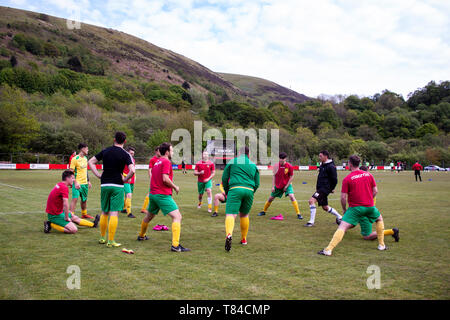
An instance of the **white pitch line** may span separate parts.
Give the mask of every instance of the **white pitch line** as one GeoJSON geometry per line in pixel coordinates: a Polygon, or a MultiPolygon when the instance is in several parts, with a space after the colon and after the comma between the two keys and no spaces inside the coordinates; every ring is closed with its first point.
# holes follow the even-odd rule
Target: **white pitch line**
{"type": "Polygon", "coordinates": [[[25,188],[10,185],[2,183],[0,183],[1,186],[6,186],[11,188],[20,189],[18,190],[22,190],[25,188]]]}

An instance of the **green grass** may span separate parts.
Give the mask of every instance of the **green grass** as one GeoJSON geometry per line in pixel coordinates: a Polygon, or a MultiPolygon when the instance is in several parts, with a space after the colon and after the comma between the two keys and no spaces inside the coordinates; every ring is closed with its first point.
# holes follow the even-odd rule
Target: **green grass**
{"type": "MultiPolygon", "coordinates": [[[[81,227],[76,235],[67,235],[52,231],[49,235],[42,232],[48,193],[60,178],[61,171],[13,171],[1,170],[0,175],[0,299],[295,299],[449,299],[450,272],[449,268],[449,207],[450,173],[423,173],[423,183],[415,183],[412,172],[395,173],[381,172],[374,174],[379,186],[377,205],[384,217],[386,228],[397,226],[400,230],[401,240],[396,244],[389,235],[385,241],[390,250],[383,252],[376,250],[377,242],[363,240],[358,227],[348,232],[331,257],[318,256],[316,252],[328,244],[336,228],[334,217],[318,209],[315,228],[303,228],[306,219],[298,220],[288,199],[276,199],[265,218],[257,216],[270,192],[271,176],[263,176],[250,216],[250,228],[247,247],[239,246],[240,229],[238,217],[236,221],[232,251],[228,253],[224,251],[224,205],[220,207],[219,217],[212,219],[205,209],[197,209],[196,178],[191,174],[184,176],[179,172],[175,172],[175,181],[181,188],[180,194],[173,196],[183,214],[181,244],[192,249],[189,253],[170,253],[171,233],[150,231],[155,224],[171,225],[170,218],[160,215],[153,220],[149,230],[150,241],[136,242],[142,216],[140,210],[148,185],[145,170],[138,171],[132,210],[138,219],[130,219],[121,213],[116,238],[124,247],[135,250],[135,255],[126,255],[117,248],[112,249],[98,244],[99,230],[81,227]],[[78,265],[81,270],[81,290],[69,290],[65,284],[69,276],[66,272],[69,265],[78,265]],[[371,264],[381,268],[381,290],[369,290],[365,284],[369,275],[365,272],[371,264]],[[270,216],[284,213],[285,221],[270,221],[270,216]]],[[[298,172],[294,181],[294,188],[303,215],[309,219],[308,199],[314,191],[317,172],[298,172]]],[[[88,207],[91,216],[100,212],[100,187],[97,178],[89,194],[88,207]]],[[[330,196],[330,205],[341,211],[337,193],[330,196]]],[[[339,189],[345,173],[339,173],[339,189]]],[[[213,192],[219,192],[214,184],[213,192]]]]}

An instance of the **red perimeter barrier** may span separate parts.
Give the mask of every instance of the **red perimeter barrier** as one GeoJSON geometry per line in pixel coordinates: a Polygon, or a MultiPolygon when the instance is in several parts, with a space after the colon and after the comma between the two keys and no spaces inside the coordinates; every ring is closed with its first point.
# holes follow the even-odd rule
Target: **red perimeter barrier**
{"type": "Polygon", "coordinates": [[[69,166],[66,164],[49,164],[49,169],[61,170],[65,170],[68,169],[69,166]]]}
{"type": "Polygon", "coordinates": [[[16,169],[30,169],[30,164],[16,164],[16,169]]]}

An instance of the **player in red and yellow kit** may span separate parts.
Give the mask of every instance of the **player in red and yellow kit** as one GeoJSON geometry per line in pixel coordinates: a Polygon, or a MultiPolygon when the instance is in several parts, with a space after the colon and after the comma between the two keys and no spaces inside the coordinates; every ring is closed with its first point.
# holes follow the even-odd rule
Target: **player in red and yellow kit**
{"type": "Polygon", "coordinates": [[[65,233],[72,234],[76,233],[78,230],[75,223],[81,226],[93,227],[97,227],[100,217],[99,215],[96,216],[94,222],[79,218],[79,217],[69,212],[69,187],[71,187],[75,179],[74,174],[71,170],[65,170],[62,175],[62,181],[55,185],[48,197],[46,211],[48,220],[44,222],[44,232],[47,233],[52,229],[65,233]]]}
{"type": "Polygon", "coordinates": [[[332,239],[326,248],[317,253],[323,255],[330,256],[333,250],[342,240],[346,231],[354,227],[360,222],[376,223],[376,231],[378,242],[378,250],[385,251],[387,248],[384,242],[384,222],[382,216],[379,211],[374,205],[373,198],[377,195],[378,191],[374,177],[370,173],[359,169],[360,159],[358,156],[354,155],[349,158],[349,165],[351,173],[345,177],[342,183],[341,196],[341,204],[343,209],[344,215],[332,239]],[[349,207],[347,210],[347,201],[349,207]]]}
{"type": "Polygon", "coordinates": [[[141,228],[137,241],[148,240],[146,234],[149,223],[161,210],[164,216],[169,215],[172,219],[172,242],[171,251],[176,252],[185,252],[191,250],[180,245],[181,224],[182,216],[175,202],[172,197],[172,189],[178,194],[179,192],[179,187],[173,183],[173,170],[171,160],[173,153],[173,148],[171,144],[167,143],[162,143],[159,148],[161,156],[153,165],[152,174],[150,185],[150,191],[149,204],[146,215],[142,221],[141,228]]]}
{"type": "Polygon", "coordinates": [[[279,162],[273,166],[273,171],[272,192],[265,204],[263,210],[257,216],[264,216],[275,198],[275,197],[282,198],[283,193],[290,198],[292,204],[295,210],[298,219],[304,219],[300,213],[300,212],[297,200],[295,198],[293,189],[291,184],[294,178],[294,173],[293,166],[287,162],[287,155],[284,151],[279,154],[279,162]]]}
{"type": "MultiPolygon", "coordinates": [[[[161,156],[160,152],[159,151],[159,146],[155,148],[155,152],[154,156],[150,159],[149,164],[148,174],[149,178],[149,182],[151,182],[152,170],[154,164],[161,156]]],[[[149,193],[147,193],[147,194],[142,207],[141,209],[141,213],[147,213],[147,209],[149,202],[149,193]]]]}
{"type": "Polygon", "coordinates": [[[202,160],[197,163],[195,167],[194,175],[198,176],[198,181],[197,183],[199,198],[198,208],[201,208],[202,204],[202,200],[205,190],[207,194],[208,208],[208,212],[212,212],[212,179],[215,174],[215,166],[213,162],[209,160],[209,155],[207,151],[202,152],[202,160]]]}

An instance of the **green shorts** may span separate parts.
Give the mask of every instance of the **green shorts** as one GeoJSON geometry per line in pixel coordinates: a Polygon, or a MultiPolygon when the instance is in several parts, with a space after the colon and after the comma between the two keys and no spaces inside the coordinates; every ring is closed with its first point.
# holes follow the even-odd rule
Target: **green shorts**
{"type": "Polygon", "coordinates": [[[363,217],[360,221],[361,233],[362,236],[369,236],[372,232],[372,223],[370,223],[368,218],[367,217],[363,217]]]}
{"type": "Polygon", "coordinates": [[[227,196],[226,207],[226,214],[240,214],[238,213],[247,214],[250,212],[253,202],[254,195],[254,191],[248,188],[240,187],[236,187],[230,189],[227,196]]]}
{"type": "Polygon", "coordinates": [[[294,193],[293,190],[292,184],[290,184],[287,189],[285,193],[283,190],[284,189],[279,189],[275,187],[275,191],[271,193],[271,197],[276,197],[281,198],[284,192],[285,196],[287,196],[294,193]]]}
{"type": "Polygon", "coordinates": [[[178,208],[177,204],[176,204],[171,195],[155,194],[156,195],[150,194],[149,197],[149,201],[148,212],[149,212],[155,215],[159,213],[160,209],[162,211],[164,216],[173,211],[177,210],[178,208]]]}
{"type": "Polygon", "coordinates": [[[82,184],[80,185],[80,189],[76,189],[75,186],[75,184],[73,184],[72,189],[72,199],[81,197],[81,201],[83,202],[87,201],[88,196],[88,192],[89,188],[88,189],[88,184],[82,184]]]}
{"type": "Polygon", "coordinates": [[[124,201],[124,188],[116,186],[101,186],[101,208],[102,212],[111,212],[120,211],[123,209],[124,201]]]}
{"type": "MultiPolygon", "coordinates": [[[[54,215],[48,214],[48,221],[50,221],[50,222],[60,226],[64,227],[70,222],[65,220],[65,214],[63,211],[62,213],[58,215],[54,215]]],[[[70,218],[72,218],[72,214],[70,212],[68,216],[70,218]]]]}
{"type": "Polygon", "coordinates": [[[212,189],[212,180],[209,180],[209,181],[205,183],[199,182],[197,184],[198,188],[198,192],[199,194],[203,194],[204,193],[206,189],[212,189]]]}
{"type": "Polygon", "coordinates": [[[124,185],[124,191],[125,195],[131,193],[131,195],[134,191],[134,184],[130,184],[126,183],[124,185]]]}
{"type": "Polygon", "coordinates": [[[364,227],[364,232],[366,233],[368,229],[368,224],[370,224],[370,235],[371,231],[371,225],[377,220],[380,215],[379,210],[375,207],[367,207],[359,206],[357,207],[349,207],[343,216],[342,221],[344,221],[355,226],[359,223],[361,223],[362,233],[364,227]]]}

